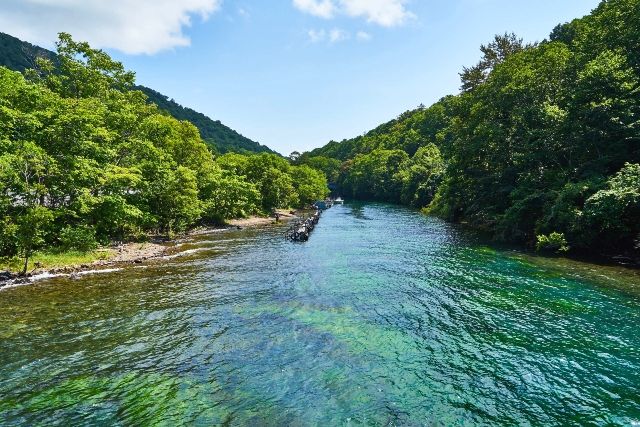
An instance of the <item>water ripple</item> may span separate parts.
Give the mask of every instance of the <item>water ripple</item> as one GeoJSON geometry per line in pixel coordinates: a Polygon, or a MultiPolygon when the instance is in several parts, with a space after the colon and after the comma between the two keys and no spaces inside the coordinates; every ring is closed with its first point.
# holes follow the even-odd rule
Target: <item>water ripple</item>
{"type": "Polygon", "coordinates": [[[355,204],[332,208],[323,217],[309,243],[294,246],[282,239],[282,227],[240,230],[190,238],[176,245],[177,252],[143,266],[85,276],[44,278],[26,287],[6,288],[0,295],[0,415],[8,425],[220,425],[487,425],[628,425],[640,419],[640,279],[636,271],[539,258],[496,247],[438,220],[392,206],[355,204]]]}

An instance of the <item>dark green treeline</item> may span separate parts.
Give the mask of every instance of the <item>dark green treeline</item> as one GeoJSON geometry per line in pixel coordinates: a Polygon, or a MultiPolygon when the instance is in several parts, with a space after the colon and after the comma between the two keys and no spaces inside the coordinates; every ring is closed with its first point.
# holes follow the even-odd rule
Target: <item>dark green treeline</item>
{"type": "Polygon", "coordinates": [[[464,222],[492,233],[496,238],[560,250],[594,251],[615,254],[639,252],[640,212],[640,0],[609,0],[603,2],[590,15],[556,27],[547,40],[535,45],[526,45],[514,35],[506,34],[481,47],[483,56],[479,64],[463,69],[461,94],[446,97],[428,108],[420,107],[358,138],[336,142],[301,156],[298,162],[324,168],[347,196],[395,202],[419,207],[453,221],[464,222]]]}

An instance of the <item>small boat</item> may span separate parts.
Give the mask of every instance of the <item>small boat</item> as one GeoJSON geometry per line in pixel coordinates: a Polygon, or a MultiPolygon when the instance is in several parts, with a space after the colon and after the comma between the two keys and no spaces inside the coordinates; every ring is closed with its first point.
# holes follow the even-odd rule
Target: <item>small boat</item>
{"type": "Polygon", "coordinates": [[[334,200],[334,204],[344,204],[344,200],[340,197],[338,197],[338,198],[334,200]]]}

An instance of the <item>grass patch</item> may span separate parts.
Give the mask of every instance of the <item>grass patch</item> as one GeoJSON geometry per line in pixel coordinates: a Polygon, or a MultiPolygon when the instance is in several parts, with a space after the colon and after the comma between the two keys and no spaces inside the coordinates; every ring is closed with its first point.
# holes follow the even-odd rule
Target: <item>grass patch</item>
{"type": "MultiPolygon", "coordinates": [[[[112,257],[113,251],[109,249],[103,249],[94,251],[86,252],[71,251],[67,252],[54,252],[46,251],[36,252],[29,261],[28,271],[32,271],[39,262],[39,268],[46,270],[57,268],[77,266],[93,263],[94,261],[106,260],[112,257]]],[[[0,259],[0,271],[5,271],[18,272],[22,270],[23,264],[23,260],[17,257],[8,259],[0,259]]]]}

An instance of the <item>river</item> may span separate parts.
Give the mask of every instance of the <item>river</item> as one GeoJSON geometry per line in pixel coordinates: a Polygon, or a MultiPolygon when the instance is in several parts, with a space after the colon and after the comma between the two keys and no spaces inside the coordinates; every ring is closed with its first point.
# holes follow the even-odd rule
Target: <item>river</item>
{"type": "Polygon", "coordinates": [[[637,271],[534,256],[490,245],[457,227],[404,208],[378,204],[348,204],[327,210],[307,244],[285,242],[283,226],[232,231],[196,237],[175,248],[181,255],[101,274],[54,278],[0,291],[0,425],[298,425],[640,425],[640,275],[637,271]]]}

